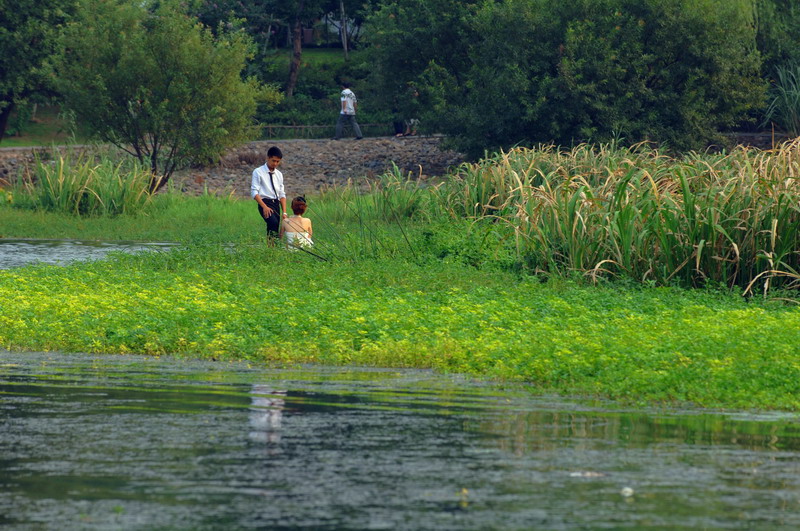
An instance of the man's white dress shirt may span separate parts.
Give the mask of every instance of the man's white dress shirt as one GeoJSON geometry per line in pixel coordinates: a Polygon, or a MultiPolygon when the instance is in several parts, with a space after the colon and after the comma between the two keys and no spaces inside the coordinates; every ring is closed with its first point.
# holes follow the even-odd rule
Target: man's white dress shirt
{"type": "Polygon", "coordinates": [[[251,185],[251,198],[255,198],[256,195],[260,195],[262,198],[277,199],[286,198],[282,173],[276,168],[272,173],[272,181],[271,183],[268,166],[266,164],[253,170],[251,185]],[[273,189],[273,182],[276,189],[273,189]]]}

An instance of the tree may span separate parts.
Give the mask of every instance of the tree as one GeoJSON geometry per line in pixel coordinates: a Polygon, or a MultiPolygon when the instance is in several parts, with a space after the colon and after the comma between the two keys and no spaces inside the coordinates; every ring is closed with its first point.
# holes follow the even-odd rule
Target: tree
{"type": "Polygon", "coordinates": [[[252,80],[242,80],[241,73],[249,54],[250,40],[241,32],[223,34],[216,37],[193,18],[180,11],[175,3],[162,3],[151,10],[139,3],[119,2],[112,0],[85,0],[75,21],[67,27],[63,37],[64,51],[57,64],[57,86],[64,96],[66,105],[99,139],[116,145],[149,166],[152,172],[151,192],[165,185],[175,169],[191,164],[214,161],[227,148],[247,139],[252,130],[252,119],[259,98],[275,103],[280,97],[275,89],[265,89],[252,80]]]}
{"type": "Polygon", "coordinates": [[[324,0],[292,0],[288,1],[282,0],[275,3],[275,7],[276,11],[285,13],[286,18],[290,20],[292,35],[292,41],[293,51],[290,63],[288,79],[285,90],[286,96],[290,98],[293,96],[297,83],[302,57],[303,31],[303,26],[320,17],[323,13],[324,0]]]}
{"type": "Polygon", "coordinates": [[[379,8],[368,14],[365,24],[365,39],[367,43],[367,60],[372,68],[371,84],[374,90],[385,98],[384,105],[397,108],[406,115],[411,111],[407,95],[417,90],[420,105],[428,110],[422,121],[431,124],[438,119],[438,113],[434,112],[433,92],[447,92],[452,86],[459,86],[470,65],[468,52],[476,37],[471,20],[479,0],[391,0],[382,2],[379,8]],[[445,72],[446,81],[440,77],[445,72]]]}
{"type": "Polygon", "coordinates": [[[510,147],[520,143],[602,141],[623,137],[628,142],[650,140],[681,149],[702,147],[763,102],[764,85],[760,78],[751,0],[576,0],[556,3],[549,0],[489,0],[447,15],[446,27],[439,28],[434,9],[444,7],[448,0],[410,0],[388,4],[372,18],[371,38],[382,80],[406,80],[415,75],[423,105],[428,109],[423,117],[449,136],[454,146],[476,157],[488,150],[510,147]],[[443,43],[441,35],[456,34],[452,44],[443,43]],[[422,16],[432,22],[423,28],[423,20],[407,21],[422,16]],[[417,6],[408,12],[408,3],[417,6]]]}
{"type": "Polygon", "coordinates": [[[285,90],[286,96],[290,98],[294,95],[302,59],[303,29],[324,15],[332,0],[228,0],[216,1],[202,0],[196,1],[191,11],[199,16],[201,21],[213,28],[221,22],[242,21],[248,32],[266,45],[269,40],[273,24],[286,24],[289,29],[293,50],[285,90]]]}
{"type": "Polygon", "coordinates": [[[37,93],[49,94],[50,84],[47,75],[47,62],[56,51],[56,37],[60,28],[69,17],[74,7],[74,0],[15,0],[12,5],[11,0],[0,0],[0,62],[0,142],[5,134],[9,118],[15,107],[37,93]]]}
{"type": "Polygon", "coordinates": [[[764,64],[763,73],[768,76],[773,76],[776,72],[776,68],[788,65],[800,64],[800,4],[795,0],[753,0],[755,4],[755,21],[757,33],[757,45],[763,59],[764,64]]]}
{"type": "Polygon", "coordinates": [[[761,107],[766,87],[760,78],[760,58],[756,48],[751,0],[583,0],[583,17],[569,22],[564,40],[565,50],[559,65],[560,91],[569,95],[573,108],[580,109],[582,115],[560,138],[607,141],[616,136],[623,136],[632,141],[651,140],[680,149],[705,147],[709,142],[719,141],[719,131],[732,127],[745,117],[749,110],[761,107]]]}

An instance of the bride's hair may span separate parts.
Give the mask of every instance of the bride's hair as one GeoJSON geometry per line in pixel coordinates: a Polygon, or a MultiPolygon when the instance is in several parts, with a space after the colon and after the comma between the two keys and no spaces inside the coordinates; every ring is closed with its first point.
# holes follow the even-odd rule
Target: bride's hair
{"type": "Polygon", "coordinates": [[[291,208],[295,215],[302,215],[306,210],[307,206],[305,198],[302,196],[298,196],[293,199],[291,203],[291,208]]]}

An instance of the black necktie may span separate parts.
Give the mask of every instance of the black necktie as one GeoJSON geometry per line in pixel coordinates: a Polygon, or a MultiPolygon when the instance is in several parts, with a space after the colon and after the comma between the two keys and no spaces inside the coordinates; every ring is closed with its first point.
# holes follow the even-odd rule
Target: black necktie
{"type": "Polygon", "coordinates": [[[268,172],[269,174],[270,180],[273,190],[274,195],[275,195],[274,199],[277,199],[278,197],[277,191],[274,184],[273,177],[273,172],[268,172]]]}

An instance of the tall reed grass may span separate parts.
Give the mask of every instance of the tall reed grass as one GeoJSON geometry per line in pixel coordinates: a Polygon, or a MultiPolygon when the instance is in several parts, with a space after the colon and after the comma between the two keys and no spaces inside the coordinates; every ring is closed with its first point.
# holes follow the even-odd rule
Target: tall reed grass
{"type": "Polygon", "coordinates": [[[794,137],[800,136],[800,64],[790,64],[792,65],[781,66],[776,69],[776,79],[770,90],[770,102],[765,112],[764,125],[773,123],[794,137]]]}
{"type": "Polygon", "coordinates": [[[345,186],[332,186],[310,201],[308,215],[314,223],[314,232],[323,236],[315,239],[319,253],[339,259],[351,259],[361,257],[396,257],[402,254],[417,255],[416,247],[407,231],[410,219],[416,218],[432,204],[433,198],[421,183],[410,175],[406,175],[394,164],[391,170],[374,181],[367,183],[367,187],[359,187],[349,181],[345,186]]]}
{"type": "Polygon", "coordinates": [[[142,209],[152,199],[149,192],[150,172],[133,160],[117,161],[106,153],[92,153],[85,151],[68,151],[63,153],[55,150],[51,161],[37,158],[29,172],[18,177],[12,191],[15,198],[14,204],[21,207],[83,216],[132,214],[142,209]]]}
{"type": "Polygon", "coordinates": [[[438,206],[453,216],[493,222],[512,239],[520,262],[534,271],[563,274],[578,272],[594,277],[624,277],[663,284],[740,286],[745,289],[768,288],[773,281],[791,286],[800,279],[798,249],[800,239],[800,139],[769,152],[740,147],[726,154],[691,154],[675,159],[643,144],[631,148],[580,145],[568,151],[545,145],[534,149],[518,148],[475,164],[465,164],[435,190],[438,206]]]}

